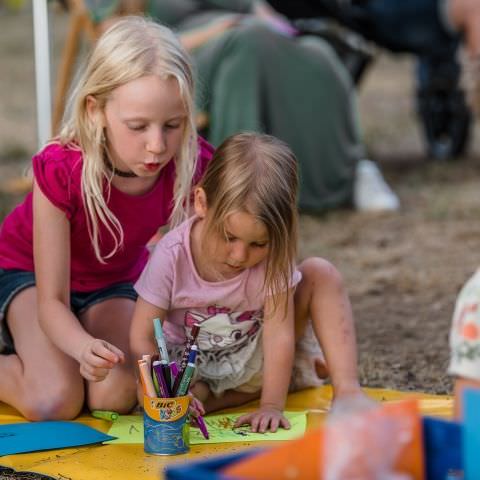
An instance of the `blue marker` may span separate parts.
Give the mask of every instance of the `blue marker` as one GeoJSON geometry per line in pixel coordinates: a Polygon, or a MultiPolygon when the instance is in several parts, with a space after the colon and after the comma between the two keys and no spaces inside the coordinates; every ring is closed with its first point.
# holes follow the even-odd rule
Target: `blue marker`
{"type": "Polygon", "coordinates": [[[189,351],[188,362],[186,363],[191,363],[195,364],[196,360],[197,352],[198,354],[198,349],[197,345],[192,345],[190,352],[189,351]]]}
{"type": "Polygon", "coordinates": [[[161,359],[169,363],[169,357],[162,328],[160,318],[154,318],[153,321],[154,325],[155,337],[158,347],[160,354],[161,359]]]}

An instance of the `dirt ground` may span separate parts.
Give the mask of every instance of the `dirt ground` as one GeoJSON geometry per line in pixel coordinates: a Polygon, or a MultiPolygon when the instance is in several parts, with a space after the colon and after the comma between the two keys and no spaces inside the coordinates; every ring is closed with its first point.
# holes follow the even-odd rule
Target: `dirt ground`
{"type": "MultiPolygon", "coordinates": [[[[380,163],[387,178],[401,199],[402,207],[398,213],[383,215],[364,215],[347,209],[331,212],[321,217],[301,216],[301,256],[320,255],[332,261],[342,273],[351,297],[358,333],[360,375],[362,385],[439,393],[451,393],[451,382],[445,373],[448,361],[448,331],[456,294],[463,283],[480,263],[480,203],[479,199],[480,151],[478,131],[474,134],[469,156],[453,162],[434,162],[425,157],[420,129],[415,117],[413,99],[413,62],[408,56],[393,57],[379,51],[378,57],[359,89],[361,119],[370,157],[380,163]]],[[[37,147],[32,26],[31,12],[27,9],[15,14],[7,12],[0,4],[0,57],[2,61],[0,80],[0,182],[4,185],[28,166],[30,157],[37,147]]],[[[50,19],[53,54],[52,83],[55,79],[56,67],[67,25],[67,17],[52,8],[50,19]]],[[[19,198],[3,191],[0,195],[0,217],[4,215],[19,198]]]]}

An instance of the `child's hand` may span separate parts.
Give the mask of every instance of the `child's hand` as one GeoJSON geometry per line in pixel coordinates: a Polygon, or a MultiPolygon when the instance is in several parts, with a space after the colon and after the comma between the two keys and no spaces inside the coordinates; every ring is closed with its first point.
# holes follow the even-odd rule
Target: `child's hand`
{"type": "Polygon", "coordinates": [[[116,364],[123,363],[125,360],[124,353],[119,349],[113,345],[101,339],[94,339],[85,346],[83,350],[79,361],[80,365],[80,373],[87,381],[99,382],[105,379],[109,372],[116,364]]]}
{"type": "Polygon", "coordinates": [[[188,394],[191,398],[190,403],[189,410],[192,415],[192,419],[195,424],[195,418],[199,416],[200,415],[204,415],[205,413],[205,409],[202,402],[198,399],[191,393],[188,394]]]}
{"type": "Polygon", "coordinates": [[[276,432],[279,426],[286,429],[290,429],[290,422],[283,416],[283,411],[274,407],[264,406],[256,411],[239,417],[235,423],[234,427],[238,427],[243,425],[250,424],[252,432],[264,433],[267,431],[276,432]]]}

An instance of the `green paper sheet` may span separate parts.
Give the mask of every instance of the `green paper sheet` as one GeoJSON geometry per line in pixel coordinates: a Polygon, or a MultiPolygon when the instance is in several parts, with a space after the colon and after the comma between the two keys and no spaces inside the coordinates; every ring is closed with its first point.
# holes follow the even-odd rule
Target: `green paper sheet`
{"type": "MultiPolygon", "coordinates": [[[[290,440],[303,436],[306,429],[306,411],[295,412],[283,412],[291,424],[291,428],[287,430],[281,428],[274,433],[269,432],[264,434],[250,432],[250,425],[232,429],[236,419],[245,413],[210,415],[204,417],[210,436],[209,440],[204,439],[199,429],[195,428],[190,428],[190,444],[224,443],[233,442],[248,442],[282,440],[290,440]]],[[[118,438],[104,443],[121,444],[143,443],[143,416],[135,415],[133,416],[121,416],[113,422],[108,434],[118,438]]]]}

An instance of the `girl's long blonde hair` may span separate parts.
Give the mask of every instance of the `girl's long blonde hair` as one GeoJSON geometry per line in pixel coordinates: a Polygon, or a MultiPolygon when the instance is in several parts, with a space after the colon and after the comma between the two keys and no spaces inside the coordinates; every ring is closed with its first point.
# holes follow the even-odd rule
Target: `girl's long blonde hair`
{"type": "Polygon", "coordinates": [[[297,163],[295,156],[287,145],[273,136],[254,133],[243,133],[228,137],[216,151],[199,185],[204,189],[206,195],[208,211],[205,221],[204,238],[213,232],[217,234],[226,235],[224,227],[228,216],[236,212],[246,212],[252,215],[266,227],[268,234],[269,251],[266,264],[265,290],[269,296],[288,290],[297,250],[298,224],[297,201],[298,180],[297,163]]]}
{"type": "Polygon", "coordinates": [[[175,225],[181,222],[189,213],[191,185],[196,166],[197,152],[197,138],[194,117],[194,84],[191,63],[188,55],[172,31],[165,27],[143,18],[131,16],[118,21],[100,37],[91,54],[68,103],[63,126],[57,140],[63,145],[69,145],[82,151],[83,159],[81,184],[90,236],[97,259],[103,263],[114,254],[122,244],[124,236],[122,226],[107,205],[112,175],[105,162],[105,144],[102,125],[89,117],[87,110],[87,97],[91,96],[96,99],[99,108],[103,110],[113,90],[122,85],[146,75],[157,75],[164,79],[175,78],[179,86],[187,117],[180,149],[175,158],[176,175],[171,223],[175,225]],[[99,222],[105,227],[114,239],[114,248],[108,253],[101,252],[99,237],[99,222]]]}

